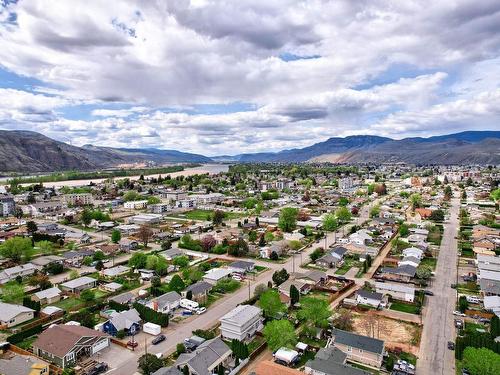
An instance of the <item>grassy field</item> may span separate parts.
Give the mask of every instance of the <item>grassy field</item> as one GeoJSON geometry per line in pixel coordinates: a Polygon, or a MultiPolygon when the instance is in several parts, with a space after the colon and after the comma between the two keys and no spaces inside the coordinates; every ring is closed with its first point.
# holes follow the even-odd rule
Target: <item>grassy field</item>
{"type": "Polygon", "coordinates": [[[427,257],[422,259],[420,265],[428,265],[434,270],[436,269],[437,259],[438,258],[431,258],[427,257]]]}
{"type": "Polygon", "coordinates": [[[390,308],[392,310],[397,311],[414,314],[419,314],[419,310],[417,306],[412,304],[405,303],[397,301],[395,301],[391,303],[390,308]]]}
{"type": "MultiPolygon", "coordinates": [[[[195,209],[181,214],[171,215],[180,218],[185,218],[190,220],[207,221],[211,222],[214,210],[209,210],[195,209]]],[[[245,215],[237,213],[229,212],[225,212],[225,219],[228,220],[240,218],[245,215]]]]}
{"type": "Polygon", "coordinates": [[[335,274],[340,275],[344,275],[353,267],[358,267],[362,268],[362,264],[359,261],[352,258],[345,258],[343,265],[335,271],[335,274]]]}

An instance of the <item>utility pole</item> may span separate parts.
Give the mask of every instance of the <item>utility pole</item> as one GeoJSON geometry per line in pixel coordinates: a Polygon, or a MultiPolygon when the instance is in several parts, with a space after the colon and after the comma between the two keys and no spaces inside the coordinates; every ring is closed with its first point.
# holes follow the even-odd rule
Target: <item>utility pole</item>
{"type": "Polygon", "coordinates": [[[296,254],[292,253],[292,257],[293,271],[295,274],[295,255],[296,254]]]}
{"type": "Polygon", "coordinates": [[[251,295],[250,280],[249,278],[248,280],[248,298],[250,301],[251,295]]]}

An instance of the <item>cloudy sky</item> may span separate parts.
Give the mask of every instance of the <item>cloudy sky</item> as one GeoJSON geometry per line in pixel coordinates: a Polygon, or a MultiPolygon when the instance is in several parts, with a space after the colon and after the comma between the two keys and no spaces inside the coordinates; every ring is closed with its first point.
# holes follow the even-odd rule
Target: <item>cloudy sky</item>
{"type": "Polygon", "coordinates": [[[33,130],[74,145],[92,144],[105,146],[165,148],[214,155],[276,150],[306,146],[333,136],[372,134],[401,138],[409,136],[427,136],[469,130],[500,130],[500,4],[499,0],[364,1],[210,0],[118,1],[38,0],[18,1],[0,0],[0,128],[33,130]]]}

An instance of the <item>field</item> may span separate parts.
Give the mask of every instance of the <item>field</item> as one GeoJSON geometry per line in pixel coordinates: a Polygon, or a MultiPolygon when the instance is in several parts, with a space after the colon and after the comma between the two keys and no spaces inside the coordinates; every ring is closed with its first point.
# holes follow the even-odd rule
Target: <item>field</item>
{"type": "Polygon", "coordinates": [[[397,301],[395,301],[391,303],[390,308],[392,310],[404,312],[414,314],[419,314],[419,307],[413,304],[410,304],[397,301]]]}
{"type": "MultiPolygon", "coordinates": [[[[177,214],[172,216],[181,218],[185,218],[191,220],[204,221],[208,221],[212,220],[213,210],[194,209],[194,210],[189,211],[182,214],[177,214]]],[[[243,216],[241,214],[230,212],[225,212],[225,219],[227,220],[236,219],[243,216]]]]}

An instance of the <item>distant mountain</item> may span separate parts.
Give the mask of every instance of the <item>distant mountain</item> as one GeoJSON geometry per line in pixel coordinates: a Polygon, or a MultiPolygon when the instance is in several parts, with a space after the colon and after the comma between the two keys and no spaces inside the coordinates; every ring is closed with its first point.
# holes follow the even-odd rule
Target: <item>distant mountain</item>
{"type": "Polygon", "coordinates": [[[54,140],[35,132],[27,131],[0,131],[0,172],[43,172],[69,170],[92,170],[111,167],[128,163],[152,161],[160,164],[190,162],[202,163],[213,162],[300,162],[371,163],[403,162],[417,164],[500,164],[500,131],[470,131],[454,134],[424,138],[417,137],[398,140],[376,136],[364,135],[332,138],[305,148],[285,150],[275,153],[269,152],[265,153],[243,154],[232,156],[225,155],[210,158],[202,155],[182,152],[173,150],[112,148],[89,145],[78,147],[54,140]]]}
{"type": "Polygon", "coordinates": [[[272,153],[239,154],[225,159],[240,162],[305,162],[364,163],[368,162],[377,163],[402,162],[417,164],[500,164],[500,131],[468,131],[460,133],[426,138],[417,137],[398,140],[376,136],[370,136],[366,135],[341,138],[331,138],[323,142],[300,149],[293,149],[272,153]]]}
{"type": "Polygon", "coordinates": [[[26,131],[8,131],[0,130],[0,171],[7,172],[42,172],[72,170],[92,170],[111,167],[121,164],[139,162],[154,161],[158,163],[209,162],[212,160],[204,156],[171,150],[141,149],[122,149],[87,145],[82,147],[78,147],[54,140],[36,132],[26,131]]]}

